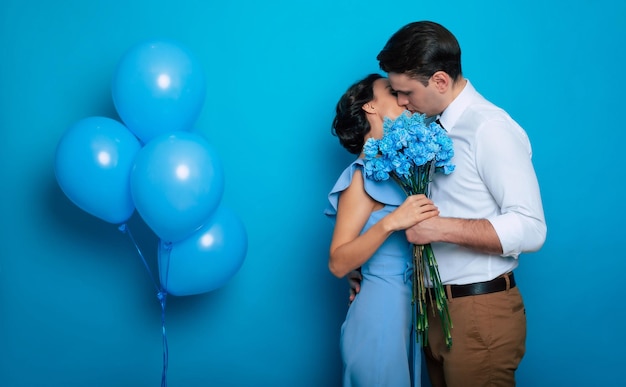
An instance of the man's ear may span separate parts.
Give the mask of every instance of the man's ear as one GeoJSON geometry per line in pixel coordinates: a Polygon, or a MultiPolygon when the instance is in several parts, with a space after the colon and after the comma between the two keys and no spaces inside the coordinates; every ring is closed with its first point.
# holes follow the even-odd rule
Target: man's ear
{"type": "Polygon", "coordinates": [[[440,70],[434,73],[431,78],[433,83],[437,89],[440,93],[444,93],[451,87],[452,83],[452,81],[449,75],[445,72],[440,70]]]}

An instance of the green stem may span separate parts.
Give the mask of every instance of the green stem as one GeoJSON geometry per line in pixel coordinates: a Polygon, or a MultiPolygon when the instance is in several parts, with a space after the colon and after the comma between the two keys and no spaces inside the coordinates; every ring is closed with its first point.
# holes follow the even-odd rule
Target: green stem
{"type": "MultiPolygon", "coordinates": [[[[416,334],[416,339],[420,341],[422,346],[427,346],[429,324],[427,310],[427,299],[431,304],[435,313],[435,307],[441,321],[446,344],[450,348],[452,344],[452,338],[451,334],[452,326],[445,289],[441,281],[437,264],[431,244],[424,245],[413,245],[413,262],[414,272],[412,300],[416,334]],[[431,287],[426,286],[426,278],[430,279],[431,287]]],[[[417,194],[429,194],[429,185],[434,169],[434,160],[421,166],[413,166],[411,178],[405,180],[392,173],[391,175],[407,196],[417,194]]]]}

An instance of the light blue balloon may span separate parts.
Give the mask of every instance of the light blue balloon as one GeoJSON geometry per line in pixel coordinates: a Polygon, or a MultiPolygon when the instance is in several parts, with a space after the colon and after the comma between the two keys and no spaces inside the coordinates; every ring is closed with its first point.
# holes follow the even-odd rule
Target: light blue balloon
{"type": "Polygon", "coordinates": [[[88,117],[77,122],[66,131],[57,145],[55,157],[55,176],[62,190],[73,203],[83,210],[105,221],[116,224],[124,223],[132,214],[135,208],[130,189],[130,175],[135,157],[141,147],[140,142],[121,122],[105,117],[88,117]]]}
{"type": "Polygon", "coordinates": [[[224,286],[238,271],[244,262],[247,251],[248,243],[246,230],[244,224],[234,212],[220,205],[209,222],[188,238],[170,245],[160,242],[158,263],[160,282],[170,295],[181,296],[195,295],[208,292],[224,286]]]}
{"type": "Polygon", "coordinates": [[[200,64],[196,58],[180,43],[170,40],[148,40],[131,47],[122,57],[117,66],[112,83],[112,95],[114,104],[119,115],[126,125],[144,144],[159,135],[179,131],[191,131],[201,111],[206,91],[206,80],[200,64]]]}
{"type": "Polygon", "coordinates": [[[222,164],[217,154],[203,136],[195,133],[183,132],[176,132],[155,138],[145,145],[137,154],[131,174],[131,194],[138,212],[146,223],[160,239],[169,242],[174,242],[184,239],[200,228],[213,213],[218,206],[223,193],[224,176],[222,164]]]}

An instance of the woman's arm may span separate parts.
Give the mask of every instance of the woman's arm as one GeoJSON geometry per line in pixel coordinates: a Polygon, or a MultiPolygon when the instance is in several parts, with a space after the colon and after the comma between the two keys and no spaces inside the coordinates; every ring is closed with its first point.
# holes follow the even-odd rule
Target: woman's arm
{"type": "Polygon", "coordinates": [[[404,230],[421,221],[438,215],[438,210],[431,201],[423,195],[414,195],[409,197],[395,210],[384,217],[361,235],[362,230],[373,211],[380,209],[384,206],[370,197],[365,190],[361,171],[356,169],[351,184],[339,197],[336,222],[330,248],[329,270],[336,276],[340,278],[359,267],[371,257],[393,231],[404,230]]]}

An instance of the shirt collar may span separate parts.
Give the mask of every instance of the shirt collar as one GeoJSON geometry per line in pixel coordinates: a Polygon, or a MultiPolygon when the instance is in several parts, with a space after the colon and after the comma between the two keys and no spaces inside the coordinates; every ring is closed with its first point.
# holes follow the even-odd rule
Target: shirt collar
{"type": "Polygon", "coordinates": [[[441,114],[439,117],[440,124],[449,132],[454,127],[462,114],[470,104],[473,99],[478,93],[468,79],[466,79],[467,82],[463,89],[459,94],[448,106],[441,114]]]}

